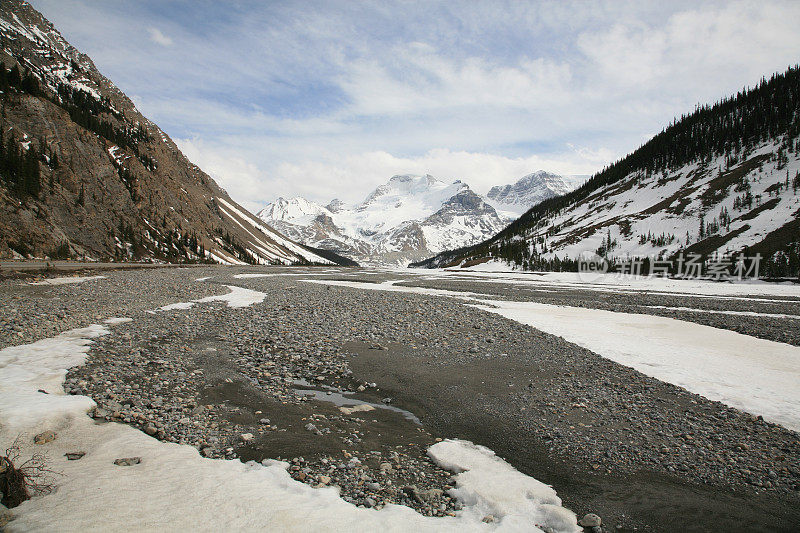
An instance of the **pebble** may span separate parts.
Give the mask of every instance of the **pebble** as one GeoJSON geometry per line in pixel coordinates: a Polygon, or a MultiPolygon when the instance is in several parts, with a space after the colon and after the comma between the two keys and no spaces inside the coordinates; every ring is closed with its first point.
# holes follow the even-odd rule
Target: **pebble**
{"type": "Polygon", "coordinates": [[[79,452],[69,452],[65,453],[65,457],[70,461],[79,460],[86,455],[86,452],[82,451],[77,451],[79,452]]]}
{"type": "Polygon", "coordinates": [[[118,466],[132,466],[141,463],[141,457],[129,457],[127,458],[119,458],[114,460],[114,464],[118,466]]]}
{"type": "Polygon", "coordinates": [[[602,526],[602,521],[600,517],[596,514],[592,513],[588,513],[583,516],[578,522],[580,526],[588,528],[598,527],[602,526]]]}
{"type": "Polygon", "coordinates": [[[54,441],[58,435],[52,431],[46,431],[36,435],[33,440],[35,444],[42,445],[54,441]]]}

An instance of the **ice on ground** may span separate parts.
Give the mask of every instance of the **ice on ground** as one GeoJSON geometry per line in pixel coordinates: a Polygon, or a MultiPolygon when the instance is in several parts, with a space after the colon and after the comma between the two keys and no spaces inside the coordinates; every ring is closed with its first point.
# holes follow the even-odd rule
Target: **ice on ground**
{"type": "Polygon", "coordinates": [[[27,432],[40,432],[46,429],[57,429],[72,417],[84,413],[95,404],[89,397],[64,395],[62,386],[67,368],[83,363],[92,339],[109,333],[108,329],[100,324],[87,327],[68,331],[55,337],[41,340],[31,344],[8,347],[0,351],[0,426],[4,438],[27,432]],[[47,394],[38,392],[43,389],[47,394]]]}
{"type": "Polygon", "coordinates": [[[734,311],[728,310],[706,309],[694,308],[651,305],[652,306],[645,306],[652,309],[659,309],[699,313],[720,314],[739,316],[745,316],[767,318],[796,319],[800,319],[800,315],[795,315],[776,313],[764,313],[748,311],[734,311]]]}
{"type": "Polygon", "coordinates": [[[677,279],[652,276],[630,276],[610,273],[602,274],[591,273],[589,277],[581,273],[573,272],[519,272],[497,271],[476,271],[469,269],[432,270],[428,269],[397,269],[397,273],[418,275],[425,279],[460,279],[476,282],[482,281],[489,282],[493,281],[537,287],[571,289],[582,289],[603,292],[654,292],[674,295],[732,297],[748,295],[757,296],[774,296],[800,299],[800,285],[791,282],[777,283],[754,280],[747,280],[724,283],[700,279],[677,279]]]}
{"type": "Polygon", "coordinates": [[[461,440],[445,440],[428,448],[428,455],[443,468],[458,473],[455,477],[456,488],[449,493],[485,516],[501,517],[506,525],[522,529],[530,527],[531,521],[538,527],[548,531],[582,531],[576,525],[575,513],[562,507],[562,502],[552,487],[523,474],[495,455],[493,451],[485,447],[461,440]]]}
{"type": "Polygon", "coordinates": [[[228,307],[235,308],[247,307],[247,306],[262,302],[267,297],[265,293],[253,290],[230,285],[225,285],[230,291],[228,294],[212,296],[196,300],[193,302],[202,303],[217,301],[223,301],[227,302],[228,307]]]}
{"type": "Polygon", "coordinates": [[[170,304],[160,307],[159,310],[166,311],[177,310],[181,310],[188,309],[194,306],[196,304],[193,302],[178,302],[176,303],[170,304]]]}
{"type": "Polygon", "coordinates": [[[487,300],[477,307],[561,337],[607,358],[655,378],[684,388],[689,391],[738,409],[757,415],[795,431],[800,431],[800,347],[761,339],[731,331],[665,317],[527,302],[487,300]]]}
{"type": "Polygon", "coordinates": [[[209,279],[211,279],[211,276],[206,276],[208,277],[204,277],[196,278],[195,281],[199,282],[203,282],[209,279]]]}
{"type": "Polygon", "coordinates": [[[92,339],[110,332],[105,326],[94,325],[27,345],[0,349],[0,449],[7,447],[20,435],[22,460],[36,452],[48,454],[48,467],[60,473],[54,481],[56,491],[30,499],[14,509],[13,531],[27,531],[311,531],[540,531],[534,524],[549,526],[553,532],[578,533],[575,515],[561,507],[553,490],[519,473],[486,449],[461,441],[445,441],[430,448],[434,460],[459,472],[457,494],[468,505],[454,518],[427,518],[404,506],[390,505],[381,510],[359,508],[342,500],[334,487],[316,489],[290,478],[286,462],[268,461],[263,464],[202,458],[194,447],[159,441],[129,426],[115,423],[97,424],[85,414],[95,405],[89,397],[66,395],[61,388],[67,368],[83,362],[92,339]],[[45,430],[56,431],[57,439],[43,445],[32,444],[32,435],[45,430]],[[130,466],[115,466],[114,459],[139,456],[141,463],[130,466]],[[87,453],[80,461],[68,461],[63,454],[78,451],[87,453]],[[483,523],[486,512],[493,512],[496,522],[483,523]]]}
{"type": "Polygon", "coordinates": [[[64,277],[50,278],[37,282],[30,282],[29,285],[55,285],[74,284],[100,279],[105,279],[106,276],[99,275],[97,276],[75,277],[64,277]]]}
{"type": "MultiPolygon", "coordinates": [[[[225,301],[230,308],[240,308],[249,306],[263,301],[266,296],[265,293],[235,286],[225,285],[231,291],[227,294],[211,296],[187,302],[178,302],[160,307],[158,310],[162,311],[183,310],[191,308],[197,303],[205,303],[217,301],[225,301]]],[[[156,311],[148,311],[153,315],[156,311]]]]}
{"type": "Polygon", "coordinates": [[[111,325],[115,325],[123,323],[131,322],[133,318],[125,317],[113,317],[107,319],[103,321],[105,324],[111,325]]]}

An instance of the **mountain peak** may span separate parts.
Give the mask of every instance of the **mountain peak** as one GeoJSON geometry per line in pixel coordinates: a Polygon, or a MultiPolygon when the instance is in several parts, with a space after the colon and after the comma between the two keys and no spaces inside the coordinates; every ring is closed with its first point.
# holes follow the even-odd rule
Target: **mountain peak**
{"type": "Polygon", "coordinates": [[[332,213],[337,213],[345,208],[345,203],[338,199],[334,199],[325,207],[332,213]]]}
{"type": "Polygon", "coordinates": [[[568,193],[575,188],[572,180],[568,180],[560,175],[543,170],[538,170],[522,177],[513,184],[492,187],[486,195],[490,202],[498,211],[519,215],[540,202],[550,198],[568,193]]]}

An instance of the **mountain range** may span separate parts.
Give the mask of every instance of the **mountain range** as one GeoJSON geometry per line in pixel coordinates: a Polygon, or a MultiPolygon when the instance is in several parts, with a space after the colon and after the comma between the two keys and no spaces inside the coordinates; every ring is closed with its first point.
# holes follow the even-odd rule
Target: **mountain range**
{"type": "Polygon", "coordinates": [[[328,251],[312,250],[277,233],[231,199],[209,176],[187,159],[165,132],[139,112],[130,99],[98,71],[91,59],[71,46],[48,20],[27,3],[17,0],[4,0],[0,5],[0,98],[0,258],[28,258],[32,257],[170,261],[209,261],[225,263],[315,263],[348,262],[328,251]]]}
{"type": "Polygon", "coordinates": [[[711,105],[703,106],[673,123],[634,152],[596,174],[575,190],[539,203],[499,233],[475,245],[449,250],[412,266],[434,267],[455,266],[494,260],[519,269],[570,269],[582,254],[597,254],[612,264],[636,258],[667,260],[696,253],[704,257],[762,256],[761,274],[775,277],[796,276],[800,266],[800,69],[793,67],[750,89],[711,105]]]}
{"type": "Polygon", "coordinates": [[[495,234],[526,210],[539,202],[572,190],[581,177],[564,177],[540,171],[521,178],[515,184],[492,188],[487,196],[478,195],[465,183],[459,180],[448,183],[428,175],[397,175],[367,195],[361,203],[350,206],[336,199],[324,206],[299,197],[289,199],[279,198],[257,214],[261,220],[293,239],[316,248],[329,249],[367,264],[402,264],[427,257],[434,253],[479,242],[495,234]]]}

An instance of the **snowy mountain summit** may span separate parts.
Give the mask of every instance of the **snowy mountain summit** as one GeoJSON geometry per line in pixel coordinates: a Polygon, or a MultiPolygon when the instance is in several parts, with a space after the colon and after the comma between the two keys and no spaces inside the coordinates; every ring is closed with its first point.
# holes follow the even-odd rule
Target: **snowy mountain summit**
{"type": "Polygon", "coordinates": [[[531,207],[547,199],[568,193],[585,180],[584,176],[566,177],[542,170],[536,172],[520,178],[514,185],[496,186],[491,188],[487,195],[493,206],[500,211],[509,211],[519,215],[531,207]]]}
{"type": "Polygon", "coordinates": [[[289,199],[279,198],[258,213],[259,218],[288,236],[307,245],[337,251],[366,264],[403,264],[445,250],[477,243],[495,234],[516,217],[537,202],[537,198],[548,198],[570,189],[569,180],[542,171],[529,176],[547,176],[548,181],[526,177],[515,184],[492,188],[506,193],[497,195],[497,201],[478,195],[465,183],[459,180],[448,183],[429,175],[396,175],[370,193],[358,205],[348,205],[337,199],[324,206],[299,197],[289,199]]]}

